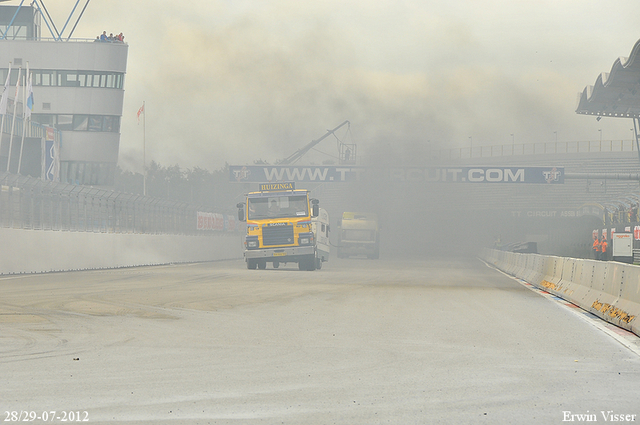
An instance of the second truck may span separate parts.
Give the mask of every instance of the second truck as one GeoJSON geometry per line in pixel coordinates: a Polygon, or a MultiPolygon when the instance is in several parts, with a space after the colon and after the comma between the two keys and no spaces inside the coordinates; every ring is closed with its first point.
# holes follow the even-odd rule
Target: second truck
{"type": "Polygon", "coordinates": [[[364,255],[371,259],[378,259],[380,246],[378,218],[376,214],[372,213],[344,212],[338,224],[339,232],[339,239],[337,251],[338,258],[345,258],[351,256],[355,256],[364,255]]]}

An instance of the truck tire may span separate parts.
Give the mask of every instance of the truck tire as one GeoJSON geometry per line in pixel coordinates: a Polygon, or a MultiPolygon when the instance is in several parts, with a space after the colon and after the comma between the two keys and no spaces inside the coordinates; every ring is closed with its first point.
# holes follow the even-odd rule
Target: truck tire
{"type": "Polygon", "coordinates": [[[258,261],[257,263],[258,269],[263,270],[267,269],[266,268],[266,261],[258,261]]]}
{"type": "Polygon", "coordinates": [[[306,270],[309,271],[314,271],[316,268],[316,260],[315,256],[310,256],[307,260],[307,266],[306,270]]]}
{"type": "Polygon", "coordinates": [[[257,265],[257,260],[251,259],[247,259],[247,269],[252,270],[256,269],[257,265]]]}
{"type": "Polygon", "coordinates": [[[273,268],[275,269],[279,268],[280,263],[278,261],[274,261],[273,264],[273,268]]]}
{"type": "Polygon", "coordinates": [[[299,270],[302,270],[311,271],[315,270],[316,266],[315,256],[312,255],[302,259],[298,262],[299,270]]]}
{"type": "Polygon", "coordinates": [[[320,258],[316,258],[315,261],[315,267],[318,271],[319,270],[322,268],[322,259],[320,258]]]}

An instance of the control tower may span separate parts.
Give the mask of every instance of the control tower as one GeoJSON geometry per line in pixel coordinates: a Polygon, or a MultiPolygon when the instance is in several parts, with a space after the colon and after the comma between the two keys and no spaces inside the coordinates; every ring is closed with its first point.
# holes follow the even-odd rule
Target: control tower
{"type": "MultiPolygon", "coordinates": [[[[23,116],[23,91],[26,84],[25,74],[27,65],[32,76],[33,96],[32,121],[60,131],[59,155],[59,181],[66,183],[100,186],[112,186],[118,157],[128,45],[121,40],[80,39],[71,37],[76,26],[89,2],[85,4],[78,16],[78,3],[60,31],[51,18],[42,0],[35,0],[28,6],[22,6],[23,1],[4,2],[0,7],[0,84],[5,83],[11,62],[11,73],[9,95],[11,103],[21,67],[20,88],[16,117],[20,120],[23,116]],[[20,3],[15,6],[6,3],[20,3]]],[[[4,125],[2,137],[2,146],[0,150],[0,172],[6,171],[10,125],[4,125]]],[[[102,33],[102,29],[96,28],[96,35],[102,33]]],[[[13,114],[13,108],[8,108],[7,114],[13,114]]],[[[9,170],[15,172],[12,165],[9,170]]]]}

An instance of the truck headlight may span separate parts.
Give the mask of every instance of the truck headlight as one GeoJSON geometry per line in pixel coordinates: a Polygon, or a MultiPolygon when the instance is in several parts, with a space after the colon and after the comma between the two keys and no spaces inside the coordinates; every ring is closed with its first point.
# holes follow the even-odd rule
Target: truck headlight
{"type": "Polygon", "coordinates": [[[245,242],[247,250],[248,249],[255,249],[259,248],[259,242],[258,238],[247,238],[245,242]]]}
{"type": "Polygon", "coordinates": [[[299,235],[299,245],[312,245],[314,242],[314,237],[313,233],[305,233],[299,235]]]}

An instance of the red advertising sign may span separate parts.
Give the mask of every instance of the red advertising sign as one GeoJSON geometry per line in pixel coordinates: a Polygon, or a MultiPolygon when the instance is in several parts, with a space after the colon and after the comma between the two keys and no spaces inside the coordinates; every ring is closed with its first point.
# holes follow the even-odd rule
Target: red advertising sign
{"type": "Polygon", "coordinates": [[[215,213],[197,212],[197,230],[224,230],[224,216],[221,214],[215,213]]]}

